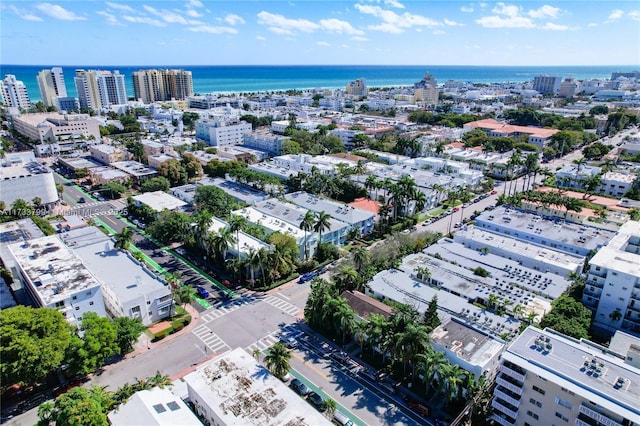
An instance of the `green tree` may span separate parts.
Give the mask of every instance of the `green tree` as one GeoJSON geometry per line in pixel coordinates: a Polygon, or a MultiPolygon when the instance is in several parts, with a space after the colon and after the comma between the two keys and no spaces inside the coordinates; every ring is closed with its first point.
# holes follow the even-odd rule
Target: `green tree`
{"type": "Polygon", "coordinates": [[[318,238],[318,243],[322,242],[322,233],[325,231],[330,229],[331,224],[330,219],[331,221],[331,215],[323,211],[316,213],[315,217],[315,221],[313,226],[313,230],[318,233],[319,237],[318,238]]]}
{"type": "Polygon", "coordinates": [[[552,303],[552,309],[544,316],[540,322],[540,327],[543,328],[549,327],[559,332],[575,338],[589,338],[589,330],[591,322],[591,311],[579,301],[567,295],[562,295],[552,303]]]}
{"type": "Polygon", "coordinates": [[[237,257],[240,258],[240,245],[239,232],[247,225],[247,220],[243,216],[233,215],[229,223],[230,232],[235,232],[236,236],[237,252],[237,257]]]}
{"type": "Polygon", "coordinates": [[[116,249],[120,249],[127,250],[129,247],[133,238],[134,234],[133,230],[128,227],[124,227],[115,237],[115,241],[114,246],[116,249]]]}
{"type": "Polygon", "coordinates": [[[427,327],[428,331],[430,332],[440,325],[441,322],[438,316],[438,311],[437,313],[438,305],[438,300],[437,296],[434,296],[429,303],[428,307],[424,314],[423,320],[423,324],[427,327]]]}
{"type": "Polygon", "coordinates": [[[268,354],[264,358],[265,367],[277,377],[281,379],[289,372],[291,353],[282,342],[276,342],[269,350],[268,354]]]}
{"type": "Polygon", "coordinates": [[[194,202],[197,212],[201,212],[203,210],[207,210],[212,213],[215,217],[219,217],[223,218],[228,217],[231,211],[240,207],[240,204],[234,201],[233,197],[232,197],[221,189],[217,187],[208,185],[197,186],[194,197],[194,202]]]}
{"type": "Polygon", "coordinates": [[[140,187],[142,192],[168,191],[170,187],[170,182],[166,177],[158,176],[153,178],[145,180],[140,187]]]}
{"type": "Polygon", "coordinates": [[[172,186],[181,185],[186,184],[188,180],[188,176],[187,172],[181,163],[179,159],[168,159],[159,165],[158,169],[158,173],[163,177],[169,180],[172,186]]]}
{"type": "Polygon", "coordinates": [[[101,405],[100,401],[93,396],[91,391],[83,387],[76,387],[57,398],[54,405],[54,414],[56,426],[106,426],[109,424],[106,416],[106,408],[101,405]]]}
{"type": "Polygon", "coordinates": [[[7,386],[17,383],[34,383],[42,379],[61,365],[65,359],[65,355],[72,338],[72,330],[70,325],[59,311],[47,308],[33,308],[22,306],[18,306],[0,311],[0,340],[2,344],[0,348],[0,374],[2,386],[7,386]]]}
{"type": "Polygon", "coordinates": [[[146,329],[139,318],[117,317],[114,322],[116,327],[117,337],[117,344],[121,354],[127,354],[133,350],[133,345],[146,329]]]}
{"type": "Polygon", "coordinates": [[[332,418],[335,413],[337,409],[337,405],[336,401],[330,398],[327,398],[327,399],[323,401],[323,406],[325,410],[325,413],[328,418],[332,418]]]}
{"type": "Polygon", "coordinates": [[[121,197],[125,193],[127,189],[125,186],[118,182],[113,181],[108,183],[103,186],[102,191],[111,199],[117,199],[121,197]]]}
{"type": "Polygon", "coordinates": [[[308,244],[307,233],[313,230],[315,223],[315,216],[313,212],[308,209],[298,227],[305,232],[304,242],[305,260],[309,258],[308,248],[308,244]]]}
{"type": "Polygon", "coordinates": [[[180,163],[187,176],[188,179],[191,179],[202,176],[203,172],[201,163],[194,155],[189,153],[183,154],[180,163]]]}
{"type": "Polygon", "coordinates": [[[369,263],[370,259],[370,253],[364,246],[360,246],[352,251],[352,258],[354,263],[355,269],[359,274],[361,273],[363,268],[369,263]]]}
{"type": "Polygon", "coordinates": [[[72,371],[83,374],[87,374],[104,365],[107,358],[120,353],[120,349],[118,345],[118,338],[116,325],[107,318],[98,316],[95,312],[86,312],[82,318],[80,329],[82,333],[82,337],[76,335],[68,349],[68,356],[72,371]]]}

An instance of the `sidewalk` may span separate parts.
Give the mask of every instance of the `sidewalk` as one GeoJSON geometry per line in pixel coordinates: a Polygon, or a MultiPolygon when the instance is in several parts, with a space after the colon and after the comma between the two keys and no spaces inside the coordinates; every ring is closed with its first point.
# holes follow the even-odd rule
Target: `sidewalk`
{"type": "Polygon", "coordinates": [[[195,328],[200,318],[199,312],[190,304],[183,306],[187,312],[191,315],[191,322],[181,330],[169,335],[163,339],[156,342],[152,342],[150,337],[145,333],[142,334],[134,346],[134,351],[131,352],[125,355],[124,359],[129,359],[153,349],[154,348],[170,341],[184,334],[189,333],[195,328]]]}

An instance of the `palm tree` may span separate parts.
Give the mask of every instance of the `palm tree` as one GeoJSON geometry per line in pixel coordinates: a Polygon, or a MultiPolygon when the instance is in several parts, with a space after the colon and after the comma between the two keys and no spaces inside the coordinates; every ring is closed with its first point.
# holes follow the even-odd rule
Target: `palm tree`
{"type": "Polygon", "coordinates": [[[196,215],[196,224],[193,229],[194,233],[194,238],[197,244],[206,251],[207,248],[206,245],[207,238],[213,217],[212,213],[205,209],[200,212],[196,215]]]}
{"type": "Polygon", "coordinates": [[[133,238],[134,234],[133,230],[127,227],[123,227],[120,233],[116,234],[114,246],[116,249],[120,249],[127,250],[133,238]]]}
{"type": "Polygon", "coordinates": [[[308,253],[308,248],[307,233],[314,229],[315,221],[315,216],[312,211],[308,210],[305,214],[302,220],[298,227],[305,232],[304,243],[305,256],[305,260],[308,259],[309,254],[308,253]]]}
{"type": "Polygon", "coordinates": [[[323,405],[325,409],[325,415],[329,418],[331,419],[337,410],[337,405],[336,401],[330,398],[326,398],[328,399],[324,400],[323,405]]]}
{"type": "MultiPolygon", "coordinates": [[[[523,162],[520,149],[516,149],[509,160],[507,164],[507,170],[516,171],[518,166],[522,166],[523,162]]],[[[511,194],[511,190],[513,182],[513,181],[512,177],[509,181],[509,195],[511,194]]],[[[517,177],[517,172],[516,175],[517,177]]]]}
{"type": "Polygon", "coordinates": [[[229,245],[235,242],[230,230],[227,228],[223,228],[218,231],[220,232],[210,235],[208,245],[210,248],[210,252],[214,253],[220,263],[222,263],[226,257],[229,245]]]}
{"type": "Polygon", "coordinates": [[[428,347],[426,351],[416,355],[416,372],[422,376],[422,380],[426,386],[425,390],[428,393],[430,387],[434,387],[437,378],[439,380],[443,375],[443,371],[449,363],[446,358],[443,352],[437,352],[428,347]]]}
{"type": "Polygon", "coordinates": [[[525,177],[523,179],[523,187],[522,191],[525,192],[525,184],[527,180],[526,177],[529,176],[530,178],[530,173],[535,170],[538,166],[539,156],[537,152],[533,152],[528,154],[527,154],[524,160],[525,173],[525,177]]]}
{"type": "Polygon", "coordinates": [[[356,320],[353,327],[354,331],[357,335],[358,340],[360,344],[360,352],[362,353],[364,349],[364,344],[367,340],[367,333],[369,326],[368,322],[362,320],[358,321],[356,320]]]}
{"type": "Polygon", "coordinates": [[[330,218],[331,220],[331,215],[323,211],[322,211],[315,214],[315,221],[313,226],[313,230],[319,234],[318,243],[320,243],[322,239],[322,233],[325,231],[330,229],[331,225],[330,218]]]}
{"type": "Polygon", "coordinates": [[[518,305],[515,305],[512,311],[513,311],[513,313],[517,319],[520,319],[520,317],[524,312],[524,306],[520,304],[516,304],[518,305]]]}
{"type": "Polygon", "coordinates": [[[156,374],[148,379],[148,382],[151,387],[158,387],[163,388],[166,386],[171,386],[172,383],[170,378],[168,375],[164,375],[159,372],[161,371],[157,371],[156,374]]]}
{"type": "Polygon", "coordinates": [[[337,298],[338,304],[337,302],[336,309],[333,315],[334,326],[337,332],[342,333],[342,343],[346,342],[346,338],[347,334],[352,334],[355,322],[355,313],[351,307],[348,304],[345,299],[337,298]]]}
{"type": "Polygon", "coordinates": [[[359,247],[352,251],[352,255],[354,264],[356,270],[359,274],[362,272],[362,268],[369,262],[370,258],[370,254],[368,250],[363,246],[359,246],[359,247]]]}
{"type": "Polygon", "coordinates": [[[356,289],[360,277],[357,270],[347,265],[341,267],[341,268],[335,276],[334,278],[335,284],[339,294],[346,290],[352,290],[356,289]]]}
{"type": "Polygon", "coordinates": [[[375,351],[376,347],[380,346],[385,331],[387,327],[387,322],[385,317],[380,314],[372,313],[369,317],[367,332],[368,342],[372,350],[372,355],[375,351]]]}
{"type": "Polygon", "coordinates": [[[585,165],[587,160],[583,157],[581,157],[574,160],[573,161],[573,162],[576,166],[576,170],[574,180],[574,184],[573,186],[575,187],[578,181],[580,172],[583,165],[585,165]]]}
{"type": "Polygon", "coordinates": [[[230,232],[236,232],[237,255],[238,259],[242,256],[240,254],[239,237],[239,232],[243,229],[247,222],[245,218],[237,215],[233,215],[230,220],[229,227],[230,232]]]}
{"type": "Polygon", "coordinates": [[[399,357],[403,364],[404,371],[406,376],[406,365],[418,354],[424,352],[430,340],[430,337],[427,328],[421,324],[409,323],[406,327],[397,337],[397,346],[399,353],[399,357]]]}
{"type": "Polygon", "coordinates": [[[253,357],[257,360],[255,361],[260,361],[260,359],[262,352],[260,349],[256,348],[255,347],[252,352],[253,357]]]}
{"type": "Polygon", "coordinates": [[[41,404],[38,408],[37,412],[39,420],[38,424],[47,425],[51,424],[53,420],[54,412],[54,405],[52,401],[46,401],[41,404]]]}
{"type": "Polygon", "coordinates": [[[282,342],[276,342],[269,350],[268,354],[264,358],[265,365],[269,371],[277,377],[281,379],[287,374],[290,368],[290,363],[291,353],[282,342]]]}
{"type": "Polygon", "coordinates": [[[431,272],[428,267],[424,266],[418,266],[414,268],[414,273],[415,271],[418,278],[418,279],[425,280],[423,281],[427,282],[430,280],[431,276],[431,272]]]}
{"type": "Polygon", "coordinates": [[[457,400],[460,396],[462,388],[462,384],[464,383],[465,371],[457,365],[450,365],[444,371],[444,382],[446,389],[446,395],[449,402],[457,400]]]}
{"type": "Polygon", "coordinates": [[[489,309],[493,309],[492,310],[496,308],[499,300],[499,297],[495,294],[491,293],[493,294],[490,294],[487,300],[487,304],[489,309]]]}
{"type": "Polygon", "coordinates": [[[612,171],[616,169],[616,161],[611,158],[606,158],[602,164],[600,166],[603,173],[606,173],[612,171]]]}
{"type": "Polygon", "coordinates": [[[370,199],[370,191],[376,187],[377,178],[373,175],[369,175],[365,181],[364,184],[365,188],[366,188],[370,199]]]}

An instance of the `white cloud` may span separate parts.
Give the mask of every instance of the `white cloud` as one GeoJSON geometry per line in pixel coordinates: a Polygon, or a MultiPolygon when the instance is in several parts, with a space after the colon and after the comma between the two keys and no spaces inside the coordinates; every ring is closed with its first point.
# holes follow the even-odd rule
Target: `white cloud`
{"type": "Polygon", "coordinates": [[[256,39],[262,41],[266,41],[267,39],[265,37],[261,36],[256,36],[256,39]]]}
{"type": "Polygon", "coordinates": [[[35,6],[39,11],[53,18],[61,20],[72,21],[83,21],[87,18],[78,15],[60,6],[49,3],[42,3],[35,6]]]}
{"type": "Polygon", "coordinates": [[[188,28],[189,31],[196,32],[200,32],[212,34],[236,34],[238,33],[237,29],[230,27],[221,27],[206,25],[198,25],[200,26],[192,27],[188,28]]]}
{"type": "Polygon", "coordinates": [[[355,37],[351,37],[351,40],[363,42],[369,40],[365,37],[361,36],[353,36],[355,37]]]}
{"type": "Polygon", "coordinates": [[[198,18],[203,16],[203,14],[193,9],[189,9],[184,13],[189,16],[194,18],[198,18]]]}
{"type": "Polygon", "coordinates": [[[613,11],[612,12],[608,17],[608,21],[614,21],[619,19],[624,15],[624,11],[620,10],[621,9],[617,9],[613,11]]]}
{"type": "Polygon", "coordinates": [[[230,25],[244,24],[245,20],[239,16],[234,14],[229,14],[224,17],[224,21],[230,25]]]}
{"type": "Polygon", "coordinates": [[[197,0],[189,0],[187,3],[187,7],[190,8],[194,8],[203,7],[203,3],[201,1],[197,0]]]}
{"type": "Polygon", "coordinates": [[[348,49],[350,46],[346,44],[341,44],[340,47],[343,48],[348,49]]]}
{"type": "Polygon", "coordinates": [[[474,10],[475,9],[471,6],[462,6],[461,8],[460,6],[460,11],[466,13],[472,13],[474,10]]]}
{"type": "Polygon", "coordinates": [[[475,21],[482,26],[488,28],[535,28],[535,24],[528,18],[524,17],[508,17],[506,18],[498,16],[490,16],[486,17],[483,17],[475,21]]]}
{"type": "Polygon", "coordinates": [[[586,26],[589,27],[596,27],[599,25],[596,23],[590,23],[586,26]]]}
{"type": "Polygon", "coordinates": [[[108,8],[122,11],[130,13],[135,13],[135,10],[131,7],[127,5],[117,3],[109,2],[105,2],[108,7],[108,8]]]}
{"type": "Polygon", "coordinates": [[[187,19],[179,13],[164,9],[157,9],[150,6],[144,5],[143,8],[148,12],[160,18],[164,21],[168,23],[174,24],[191,25],[201,25],[204,24],[200,21],[187,19]]]}
{"type": "Polygon", "coordinates": [[[446,32],[442,30],[436,29],[435,31],[434,29],[432,33],[435,35],[442,35],[446,33],[446,32]]]}
{"type": "Polygon", "coordinates": [[[333,18],[331,19],[326,19],[318,21],[323,30],[324,29],[331,32],[335,32],[340,34],[359,35],[363,35],[365,32],[352,27],[350,23],[333,18]]]}
{"type": "Polygon", "coordinates": [[[317,40],[316,45],[324,47],[329,47],[330,45],[330,43],[323,41],[318,41],[317,40]]]}
{"type": "Polygon", "coordinates": [[[116,17],[116,16],[108,12],[104,11],[97,11],[96,14],[105,17],[107,24],[112,25],[120,26],[123,25],[116,17]]]}
{"type": "Polygon", "coordinates": [[[165,27],[166,23],[149,17],[143,16],[137,16],[125,15],[121,18],[129,22],[134,23],[140,23],[158,27],[165,27]]]}
{"type": "Polygon", "coordinates": [[[380,24],[368,26],[370,30],[379,31],[390,33],[400,33],[407,29],[414,27],[437,27],[443,24],[425,16],[408,13],[404,13],[399,15],[392,11],[383,9],[378,6],[356,4],[355,7],[361,13],[374,16],[384,21],[380,24]]]}
{"type": "Polygon", "coordinates": [[[569,29],[569,27],[565,25],[560,25],[548,22],[542,28],[542,29],[556,31],[565,31],[569,29]]]}
{"type": "Polygon", "coordinates": [[[463,24],[445,18],[444,20],[444,24],[448,26],[463,26],[463,24]]]}
{"type": "Polygon", "coordinates": [[[274,14],[264,11],[262,11],[257,14],[259,24],[267,26],[270,31],[279,34],[292,34],[297,31],[306,32],[312,32],[319,29],[319,25],[311,21],[304,19],[290,19],[278,14],[274,14]]]}
{"type": "Polygon", "coordinates": [[[630,18],[636,21],[640,21],[640,11],[636,10],[629,12],[628,15],[630,18]]]}
{"type": "Polygon", "coordinates": [[[10,10],[14,13],[20,18],[24,20],[37,22],[41,22],[42,20],[41,18],[27,11],[19,9],[15,6],[13,5],[9,5],[8,8],[10,10]]]}
{"type": "Polygon", "coordinates": [[[384,3],[384,4],[389,6],[392,7],[403,9],[406,7],[398,1],[394,0],[385,0],[384,3]]]}
{"type": "Polygon", "coordinates": [[[535,19],[546,18],[556,18],[561,9],[547,5],[545,5],[536,10],[530,10],[528,13],[529,16],[535,19]]]}
{"type": "Polygon", "coordinates": [[[478,45],[464,45],[465,49],[480,49],[480,46],[478,45]]]}

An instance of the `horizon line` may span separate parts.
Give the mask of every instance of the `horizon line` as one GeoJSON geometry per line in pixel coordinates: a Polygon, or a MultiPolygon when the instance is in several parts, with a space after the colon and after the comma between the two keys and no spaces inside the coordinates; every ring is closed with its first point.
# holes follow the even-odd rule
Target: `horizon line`
{"type": "MultiPolygon", "coordinates": [[[[535,64],[523,65],[478,65],[446,64],[401,64],[397,65],[381,64],[218,64],[214,65],[198,64],[172,64],[168,65],[152,64],[144,65],[146,64],[59,64],[53,66],[68,67],[80,66],[113,67],[173,67],[177,66],[186,67],[343,67],[362,66],[385,67],[636,67],[640,68],[640,64],[606,64],[590,65],[586,64],[544,65],[535,64]]],[[[51,66],[44,64],[15,64],[0,64],[0,68],[7,66],[51,66]]]]}

